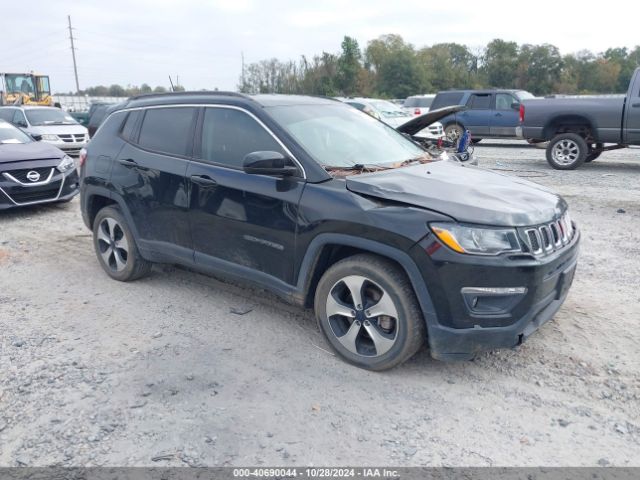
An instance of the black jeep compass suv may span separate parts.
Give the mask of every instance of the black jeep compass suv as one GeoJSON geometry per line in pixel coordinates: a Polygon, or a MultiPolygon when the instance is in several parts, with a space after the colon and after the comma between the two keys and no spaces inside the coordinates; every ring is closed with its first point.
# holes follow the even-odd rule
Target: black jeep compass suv
{"type": "Polygon", "coordinates": [[[577,264],[579,233],[570,219],[565,200],[540,186],[448,160],[437,160],[415,142],[381,122],[338,101],[313,97],[199,92],[135,97],[111,113],[81,156],[81,202],[84,221],[93,232],[95,249],[102,268],[114,279],[128,282],[149,273],[152,261],[179,264],[208,273],[242,279],[275,292],[291,302],[314,309],[320,327],[333,349],[346,361],[370,370],[388,369],[408,359],[427,341],[432,356],[439,359],[469,359],[483,349],[516,346],[555,314],[566,297],[577,264]]]}

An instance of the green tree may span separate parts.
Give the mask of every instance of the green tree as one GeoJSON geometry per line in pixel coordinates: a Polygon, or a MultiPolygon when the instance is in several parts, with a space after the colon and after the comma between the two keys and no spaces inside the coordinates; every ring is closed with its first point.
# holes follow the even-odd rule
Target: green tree
{"type": "Polygon", "coordinates": [[[549,44],[535,45],[526,44],[521,47],[518,59],[518,67],[516,71],[516,87],[528,90],[537,95],[553,93],[555,85],[559,79],[563,64],[562,58],[557,47],[549,44]]]}
{"type": "Polygon", "coordinates": [[[519,50],[516,42],[509,42],[499,39],[493,39],[487,46],[484,53],[482,70],[486,77],[486,81],[489,86],[500,88],[514,88],[518,63],[518,56],[519,50]]]}
{"type": "Polygon", "coordinates": [[[361,64],[362,56],[358,43],[353,37],[345,36],[341,44],[342,52],[340,56],[337,60],[337,86],[342,94],[348,96],[354,95],[358,89],[358,82],[360,72],[363,68],[361,64]]]}

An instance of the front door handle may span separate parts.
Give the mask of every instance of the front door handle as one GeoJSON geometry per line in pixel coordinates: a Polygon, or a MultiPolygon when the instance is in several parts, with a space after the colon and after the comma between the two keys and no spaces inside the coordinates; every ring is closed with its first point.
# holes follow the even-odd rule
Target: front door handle
{"type": "Polygon", "coordinates": [[[500,113],[496,113],[495,115],[496,117],[500,117],[503,115],[500,113]]]}
{"type": "Polygon", "coordinates": [[[213,179],[206,175],[192,175],[190,178],[193,183],[206,187],[213,187],[217,186],[217,182],[213,179]]]}

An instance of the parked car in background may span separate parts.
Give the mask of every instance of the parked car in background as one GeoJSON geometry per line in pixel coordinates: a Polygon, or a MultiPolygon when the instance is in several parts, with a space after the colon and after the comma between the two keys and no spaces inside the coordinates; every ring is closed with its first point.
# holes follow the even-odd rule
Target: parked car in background
{"type": "Polygon", "coordinates": [[[0,120],[0,210],[23,206],[45,203],[70,201],[78,192],[78,176],[74,160],[59,149],[46,142],[36,141],[30,136],[7,121],[0,120]]]}
{"type": "Polygon", "coordinates": [[[92,137],[106,117],[113,111],[115,110],[120,103],[96,103],[91,105],[89,112],[89,116],[87,128],[88,128],[89,136],[92,137]]]}
{"type": "MultiPolygon", "coordinates": [[[[406,112],[406,110],[398,105],[386,100],[367,98],[340,98],[338,99],[364,112],[369,114],[395,128],[401,126],[414,118],[414,116],[406,112]]],[[[440,138],[444,136],[444,130],[442,124],[438,122],[433,122],[427,127],[415,135],[430,138],[440,138]]]]}
{"type": "Polygon", "coordinates": [[[92,232],[96,259],[108,276],[119,281],[132,281],[150,273],[152,262],[172,263],[254,284],[278,294],[290,302],[313,309],[321,330],[334,352],[346,361],[368,370],[385,370],[404,362],[428,342],[432,357],[447,360],[469,360],[485,349],[516,347],[554,316],[568,295],[577,263],[580,235],[562,198],[537,184],[448,160],[440,160],[391,127],[337,101],[315,97],[280,95],[245,95],[227,92],[187,92],[135,97],[109,116],[81,156],[81,208],[84,222],[92,232]]]}
{"type": "Polygon", "coordinates": [[[602,152],[631,145],[640,145],[640,68],[635,70],[629,85],[627,95],[547,98],[523,101],[521,112],[521,135],[526,139],[533,142],[549,142],[546,149],[547,162],[555,169],[566,170],[574,169],[586,162],[590,162],[599,157],[602,152]]]}
{"type": "Polygon", "coordinates": [[[409,97],[405,100],[403,104],[403,108],[410,114],[415,116],[422,115],[429,112],[432,103],[436,95],[434,94],[426,94],[424,95],[418,95],[409,97]]]}
{"type": "Polygon", "coordinates": [[[453,140],[459,138],[466,129],[470,131],[474,144],[485,138],[517,138],[517,130],[520,122],[520,106],[523,100],[535,98],[531,93],[521,90],[457,90],[439,92],[434,99],[431,108],[436,109],[453,105],[467,105],[467,110],[445,118],[441,120],[448,138],[453,140]]]}
{"type": "Polygon", "coordinates": [[[25,132],[45,142],[55,146],[70,156],[77,157],[81,149],[85,147],[89,139],[88,131],[66,112],[59,108],[38,106],[2,106],[0,110],[0,118],[11,123],[25,132]]]}

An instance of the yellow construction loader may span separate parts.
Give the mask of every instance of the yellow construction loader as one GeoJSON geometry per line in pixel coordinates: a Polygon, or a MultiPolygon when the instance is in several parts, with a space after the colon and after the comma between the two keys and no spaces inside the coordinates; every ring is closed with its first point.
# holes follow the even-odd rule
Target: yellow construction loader
{"type": "Polygon", "coordinates": [[[0,105],[32,105],[53,106],[54,102],[52,97],[50,88],[49,77],[45,75],[40,75],[32,73],[0,73],[0,105]]]}

